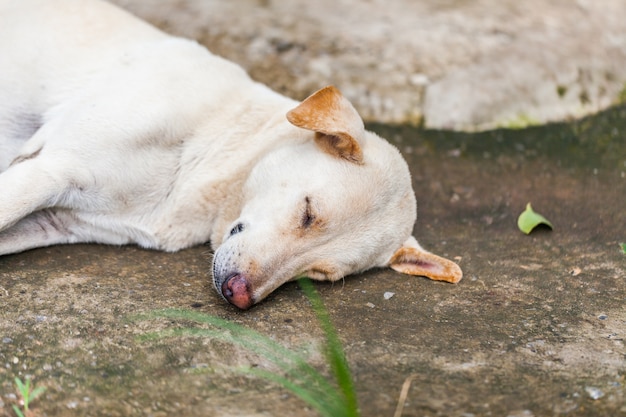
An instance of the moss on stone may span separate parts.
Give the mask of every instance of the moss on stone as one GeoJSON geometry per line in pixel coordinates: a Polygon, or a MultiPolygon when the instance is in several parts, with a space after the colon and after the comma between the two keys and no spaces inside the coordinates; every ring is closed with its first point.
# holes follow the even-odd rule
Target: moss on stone
{"type": "Polygon", "coordinates": [[[519,113],[517,116],[504,121],[498,124],[498,127],[502,128],[513,129],[521,129],[533,126],[537,126],[543,124],[538,120],[525,113],[519,113]]]}

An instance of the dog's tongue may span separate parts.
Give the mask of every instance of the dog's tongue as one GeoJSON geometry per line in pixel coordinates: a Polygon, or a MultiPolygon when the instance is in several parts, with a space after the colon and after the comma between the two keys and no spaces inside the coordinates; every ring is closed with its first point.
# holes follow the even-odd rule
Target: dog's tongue
{"type": "Polygon", "coordinates": [[[251,307],[253,303],[253,301],[250,293],[249,284],[245,277],[241,275],[235,275],[222,284],[222,294],[230,303],[241,309],[247,309],[251,307]]]}

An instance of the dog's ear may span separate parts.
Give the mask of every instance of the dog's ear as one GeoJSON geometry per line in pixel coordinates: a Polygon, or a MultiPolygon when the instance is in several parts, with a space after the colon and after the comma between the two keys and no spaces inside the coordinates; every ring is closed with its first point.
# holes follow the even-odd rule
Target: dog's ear
{"type": "Polygon", "coordinates": [[[428,252],[422,248],[414,237],[410,237],[401,248],[396,251],[389,261],[388,266],[397,271],[405,274],[423,276],[427,277],[434,280],[456,283],[460,281],[463,275],[461,269],[456,263],[428,252]]]}
{"type": "Polygon", "coordinates": [[[350,102],[334,86],[328,86],[311,95],[295,108],[287,113],[287,119],[295,126],[315,132],[315,140],[322,150],[330,154],[358,164],[363,163],[363,156],[360,142],[365,134],[364,123],[350,102]]]}

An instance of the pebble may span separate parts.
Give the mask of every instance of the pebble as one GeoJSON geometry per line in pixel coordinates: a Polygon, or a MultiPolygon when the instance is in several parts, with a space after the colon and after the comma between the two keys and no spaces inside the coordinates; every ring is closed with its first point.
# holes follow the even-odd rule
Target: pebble
{"type": "Polygon", "coordinates": [[[409,78],[409,83],[415,86],[422,86],[422,87],[427,85],[431,82],[430,81],[427,75],[420,73],[414,73],[416,74],[412,74],[409,78]]]}
{"type": "Polygon", "coordinates": [[[369,302],[365,304],[367,305],[366,306],[370,308],[375,308],[375,305],[373,303],[369,302]]]}
{"type": "Polygon", "coordinates": [[[591,399],[596,400],[601,399],[606,394],[600,389],[595,387],[587,386],[589,387],[585,387],[585,390],[591,399]]]}
{"type": "Polygon", "coordinates": [[[570,275],[575,276],[579,275],[582,271],[581,268],[577,267],[574,267],[573,269],[569,271],[570,275]]]}
{"type": "Polygon", "coordinates": [[[388,300],[394,296],[396,294],[393,292],[385,292],[384,295],[384,299],[387,300],[388,300]]]}

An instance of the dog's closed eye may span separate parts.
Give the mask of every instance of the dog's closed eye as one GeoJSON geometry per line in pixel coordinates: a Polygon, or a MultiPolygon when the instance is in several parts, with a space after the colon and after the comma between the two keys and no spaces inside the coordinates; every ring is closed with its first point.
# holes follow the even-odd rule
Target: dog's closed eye
{"type": "Polygon", "coordinates": [[[238,223],[232,228],[230,232],[230,236],[232,236],[241,232],[245,229],[245,227],[243,223],[238,223]]]}
{"type": "Polygon", "coordinates": [[[311,203],[311,199],[307,196],[305,199],[306,204],[304,213],[303,214],[301,221],[301,227],[305,229],[309,228],[315,221],[316,220],[316,216],[314,215],[311,203]]]}

